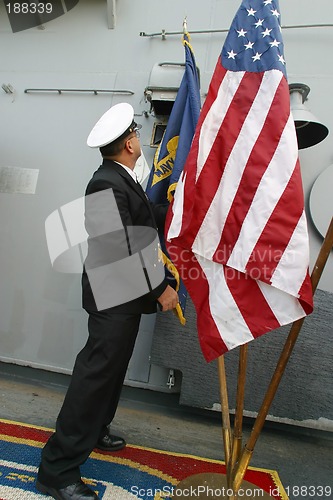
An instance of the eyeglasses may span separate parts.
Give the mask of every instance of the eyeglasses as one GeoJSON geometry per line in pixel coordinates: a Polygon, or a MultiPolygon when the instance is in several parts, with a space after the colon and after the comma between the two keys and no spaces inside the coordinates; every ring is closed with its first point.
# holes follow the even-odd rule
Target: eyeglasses
{"type": "Polygon", "coordinates": [[[138,129],[136,129],[131,132],[136,134],[135,135],[134,137],[134,135],[130,136],[126,139],[125,140],[124,145],[124,149],[126,146],[126,142],[131,139],[135,137],[140,138],[140,133],[138,129]]]}

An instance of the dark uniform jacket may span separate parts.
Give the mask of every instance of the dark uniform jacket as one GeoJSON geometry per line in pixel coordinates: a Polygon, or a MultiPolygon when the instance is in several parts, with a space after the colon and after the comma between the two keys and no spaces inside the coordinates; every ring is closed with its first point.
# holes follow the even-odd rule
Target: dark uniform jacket
{"type": "MultiPolygon", "coordinates": [[[[153,278],[153,286],[145,268],[144,271],[149,292],[131,300],[111,307],[102,307],[99,303],[97,308],[94,296],[96,284],[89,280],[89,269],[97,269],[100,276],[96,282],[100,283],[104,278],[104,266],[116,263],[123,264],[122,260],[129,255],[141,256],[140,252],[157,237],[157,230],[163,230],[168,205],[153,205],[148,199],[142,188],[121,165],[113,161],[104,159],[102,164],[94,174],[87,187],[85,201],[85,224],[88,235],[88,252],[82,277],[83,308],[90,311],[109,309],[116,313],[156,313],[157,299],[163,292],[168,285],[163,275],[157,282],[153,278]]],[[[113,291],[117,294],[117,287],[123,284],[110,278],[108,283],[101,283],[101,287],[106,290],[115,287],[113,291]]],[[[132,284],[135,286],[135,276],[132,284]]]]}

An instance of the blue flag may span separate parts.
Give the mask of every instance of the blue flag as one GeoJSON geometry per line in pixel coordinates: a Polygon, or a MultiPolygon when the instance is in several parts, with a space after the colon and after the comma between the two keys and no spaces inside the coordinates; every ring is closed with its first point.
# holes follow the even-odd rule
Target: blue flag
{"type": "MultiPolygon", "coordinates": [[[[165,203],[172,200],[172,196],[188,155],[201,108],[199,78],[193,51],[189,41],[189,34],[184,32],[183,41],[185,49],[185,70],[168,122],[164,135],[154,157],[154,162],[147,185],[146,192],[150,200],[155,203],[165,203]]],[[[165,248],[163,235],[161,235],[161,244],[167,269],[176,278],[181,310],[176,311],[182,323],[185,321],[183,315],[185,308],[187,292],[183,284],[178,278],[178,274],[167,255],[165,248]]]]}

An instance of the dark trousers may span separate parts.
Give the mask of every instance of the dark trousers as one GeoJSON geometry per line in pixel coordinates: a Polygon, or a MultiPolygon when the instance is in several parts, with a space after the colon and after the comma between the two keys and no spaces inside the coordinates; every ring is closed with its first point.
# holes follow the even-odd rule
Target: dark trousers
{"type": "Polygon", "coordinates": [[[107,426],[112,420],[117,408],[123,383],[128,365],[132,354],[140,323],[141,314],[115,314],[108,310],[97,312],[89,313],[88,327],[89,337],[85,346],[77,356],[72,375],[70,384],[56,423],[56,430],[47,443],[42,451],[42,459],[38,474],[38,480],[45,485],[57,488],[62,488],[79,480],[81,476],[79,467],[84,463],[95,446],[99,437],[105,435],[107,426]]]}

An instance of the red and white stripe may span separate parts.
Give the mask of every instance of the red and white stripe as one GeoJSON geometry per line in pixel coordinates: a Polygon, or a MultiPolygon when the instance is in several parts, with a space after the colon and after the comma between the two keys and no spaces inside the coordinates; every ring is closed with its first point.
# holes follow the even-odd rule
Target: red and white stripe
{"type": "Polygon", "coordinates": [[[173,261],[177,267],[197,310],[198,332],[204,356],[209,361],[229,350],[271,330],[305,316],[313,310],[312,291],[308,270],[309,257],[307,227],[295,129],[290,109],[288,84],[282,72],[275,70],[260,73],[232,72],[224,69],[219,59],[199,120],[189,155],[175,193],[174,201],[168,212],[166,235],[168,249],[173,261]]]}

